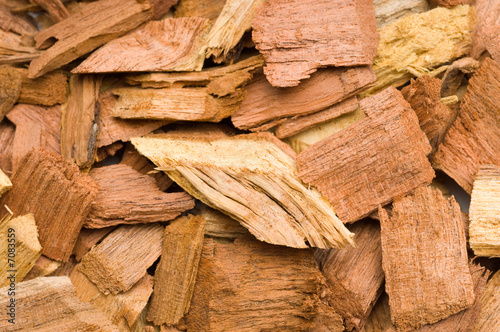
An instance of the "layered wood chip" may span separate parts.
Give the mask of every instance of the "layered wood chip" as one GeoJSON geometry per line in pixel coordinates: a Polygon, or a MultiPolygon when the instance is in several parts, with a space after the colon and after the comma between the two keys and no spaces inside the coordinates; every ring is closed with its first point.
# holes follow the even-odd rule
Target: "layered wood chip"
{"type": "Polygon", "coordinates": [[[293,152],[284,144],[268,133],[228,137],[158,135],[141,138],[133,138],[132,142],[138,151],[150,159],[171,178],[190,194],[204,203],[227,214],[237,220],[261,241],[298,248],[315,247],[325,248],[346,246],[352,242],[352,235],[336,216],[331,206],[316,190],[308,188],[299,180],[293,152]]]}
{"type": "Polygon", "coordinates": [[[16,102],[20,94],[22,85],[22,77],[18,71],[11,67],[7,66],[2,66],[0,69],[0,123],[4,117],[12,108],[16,102]]]}
{"type": "Polygon", "coordinates": [[[481,305],[481,309],[478,321],[473,330],[475,332],[479,332],[496,331],[500,329],[500,271],[497,271],[487,283],[484,289],[480,299],[481,305]]]}
{"type": "Polygon", "coordinates": [[[39,6],[45,11],[47,12],[49,18],[54,22],[59,22],[69,17],[70,14],[64,5],[61,0],[30,0],[30,2],[39,6]]]}
{"type": "Polygon", "coordinates": [[[197,203],[194,213],[202,217],[205,221],[205,235],[210,237],[221,238],[233,239],[248,234],[248,230],[235,220],[224,214],[214,209],[213,209],[202,203],[197,203]]]}
{"type": "Polygon", "coordinates": [[[24,37],[12,32],[7,32],[0,29],[0,64],[12,64],[25,63],[30,61],[40,56],[41,52],[32,46],[32,38],[27,39],[24,37]]]}
{"type": "Polygon", "coordinates": [[[28,78],[28,70],[23,68],[15,68],[22,75],[22,88],[17,102],[20,103],[49,106],[64,103],[67,97],[68,78],[60,71],[55,71],[44,75],[36,79],[32,79],[28,78]]]}
{"type": "Polygon", "coordinates": [[[392,22],[398,19],[412,14],[424,12],[429,9],[429,4],[427,0],[401,0],[397,1],[387,0],[374,0],[374,4],[375,12],[377,23],[377,28],[379,29],[392,22]]]}
{"type": "Polygon", "coordinates": [[[473,58],[478,59],[486,52],[487,52],[491,55],[493,59],[498,60],[500,55],[500,50],[498,36],[500,29],[500,2],[493,0],[477,0],[476,3],[477,23],[473,33],[472,44],[472,48],[470,53],[473,58]]]}
{"type": "Polygon", "coordinates": [[[3,6],[3,4],[0,4],[0,29],[4,30],[4,31],[8,32],[10,31],[20,35],[34,35],[38,30],[32,23],[25,19],[21,16],[13,14],[8,7],[3,6]]]}
{"type": "Polygon", "coordinates": [[[77,262],[81,261],[82,257],[95,245],[99,242],[106,236],[116,228],[114,227],[108,227],[106,228],[94,229],[82,228],[78,237],[77,241],[73,250],[73,254],[77,262]]]}

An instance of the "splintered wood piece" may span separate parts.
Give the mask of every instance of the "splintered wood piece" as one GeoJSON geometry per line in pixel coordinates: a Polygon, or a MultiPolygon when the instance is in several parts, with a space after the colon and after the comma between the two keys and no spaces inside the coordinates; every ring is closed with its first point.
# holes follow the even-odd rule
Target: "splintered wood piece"
{"type": "Polygon", "coordinates": [[[47,12],[48,16],[52,21],[56,23],[68,18],[70,14],[64,5],[60,0],[30,0],[30,2],[41,7],[45,11],[47,12]]]}
{"type": "Polygon", "coordinates": [[[411,84],[403,88],[401,91],[404,97],[409,103],[417,115],[421,128],[427,136],[432,147],[431,155],[436,151],[438,146],[444,139],[446,133],[457,115],[453,110],[446,106],[441,101],[441,97],[440,93],[441,85],[441,80],[427,75],[423,75],[415,80],[411,80],[411,84]]]}
{"type": "Polygon", "coordinates": [[[469,81],[468,87],[461,104],[461,109],[457,118],[450,128],[443,142],[439,147],[432,164],[443,171],[457,182],[466,192],[471,193],[474,177],[481,165],[490,164],[500,166],[500,114],[500,64],[488,58],[484,61],[479,69],[469,81]]]}
{"type": "Polygon", "coordinates": [[[0,167],[5,173],[5,174],[10,176],[12,172],[12,151],[15,134],[15,126],[10,122],[6,121],[0,122],[0,167]]]}
{"type": "Polygon", "coordinates": [[[67,86],[68,88],[67,77],[61,72],[52,72],[44,75],[37,79],[32,79],[28,78],[28,70],[23,68],[16,68],[16,70],[20,72],[22,76],[22,88],[17,103],[21,103],[38,105],[51,106],[56,104],[60,104],[66,101],[67,97],[67,86]]]}
{"type": "Polygon", "coordinates": [[[172,179],[190,194],[204,203],[227,214],[238,221],[260,240],[269,243],[299,248],[306,248],[310,246],[323,248],[344,247],[352,243],[352,235],[336,216],[331,205],[314,189],[309,189],[298,179],[294,153],[283,143],[268,133],[262,133],[227,137],[159,135],[141,138],[133,138],[132,142],[138,151],[151,160],[172,179]]]}
{"type": "Polygon", "coordinates": [[[487,283],[484,289],[480,300],[481,304],[481,309],[478,321],[473,330],[475,332],[481,332],[498,331],[500,328],[500,271],[497,271],[487,283]]]}
{"type": "Polygon", "coordinates": [[[124,224],[148,223],[172,220],[184,212],[194,207],[194,199],[185,192],[167,193],[160,191],[152,177],[143,174],[124,164],[116,164],[92,169],[88,174],[99,186],[99,192],[93,203],[85,224],[86,228],[100,228],[124,224]]]}
{"type": "Polygon", "coordinates": [[[48,107],[33,105],[17,104],[6,117],[16,125],[15,134],[12,145],[12,167],[14,171],[20,166],[23,159],[33,148],[44,148],[55,153],[60,153],[60,135],[61,107],[58,105],[52,107],[48,107]]]}
{"type": "MultiPolygon", "coordinates": [[[[91,304],[80,301],[75,294],[75,288],[68,277],[47,277],[16,283],[15,308],[13,315],[9,315],[8,309],[2,310],[0,314],[0,330],[5,331],[19,330],[43,332],[56,331],[85,331],[118,332],[118,328],[108,320],[102,312],[94,308],[91,304]]],[[[7,295],[8,287],[0,289],[0,305],[4,308],[8,308],[12,298],[7,295]]]]}
{"type": "Polygon", "coordinates": [[[73,254],[77,262],[81,261],[82,257],[95,245],[99,242],[107,235],[115,229],[114,227],[106,227],[108,228],[92,229],[82,228],[82,229],[78,237],[77,241],[73,250],[73,254]]]}
{"type": "Polygon", "coordinates": [[[63,263],[48,258],[45,256],[41,255],[36,261],[33,266],[29,272],[24,278],[25,281],[41,277],[47,276],[56,271],[63,263]]]}
{"type": "Polygon", "coordinates": [[[239,110],[232,115],[232,122],[238,129],[251,129],[275,120],[296,116],[301,116],[317,112],[355,95],[374,82],[376,78],[370,66],[350,68],[330,68],[320,70],[297,87],[283,89],[274,87],[269,84],[263,75],[256,75],[253,81],[245,87],[248,93],[239,110]]]}
{"type": "Polygon", "coordinates": [[[471,306],[474,300],[473,284],[467,261],[466,241],[461,219],[460,207],[453,197],[449,199],[444,198],[439,190],[431,187],[419,187],[412,194],[394,199],[391,218],[384,209],[379,208],[381,227],[382,251],[387,293],[388,293],[392,320],[399,331],[406,331],[437,322],[471,306]]]}
{"type": "Polygon", "coordinates": [[[71,73],[135,72],[148,71],[200,71],[204,62],[203,41],[210,26],[210,20],[202,18],[167,18],[161,21],[152,21],[140,28],[120,38],[113,40],[93,53],[77,67],[71,73]]]}
{"type": "Polygon", "coordinates": [[[233,239],[244,235],[249,234],[248,230],[235,220],[224,214],[214,209],[213,209],[202,203],[197,204],[194,213],[201,216],[205,221],[205,235],[213,237],[233,239]]]}
{"type": "Polygon", "coordinates": [[[300,153],[297,159],[300,177],[303,181],[316,187],[332,204],[336,213],[343,222],[353,222],[367,216],[379,206],[388,204],[396,197],[406,194],[417,187],[431,183],[434,176],[434,172],[427,158],[431,150],[428,140],[420,128],[417,116],[398,90],[392,87],[359,102],[360,107],[367,117],[355,123],[347,130],[341,131],[309,147],[300,153]],[[347,165],[356,165],[356,167],[344,167],[347,165]]]}
{"type": "Polygon", "coordinates": [[[429,5],[427,0],[401,0],[397,1],[387,0],[374,0],[374,5],[377,24],[377,28],[379,29],[392,22],[398,19],[408,15],[424,12],[429,10],[429,5]]]}
{"type": "Polygon", "coordinates": [[[3,172],[1,168],[0,169],[0,197],[12,188],[12,183],[7,175],[3,172]]]}
{"type": "Polygon", "coordinates": [[[499,45],[498,34],[500,31],[500,2],[493,0],[476,0],[477,24],[473,33],[471,56],[476,59],[480,59],[483,54],[487,52],[491,55],[493,59],[498,60],[500,59],[500,49],[499,45]]]}
{"type": "Polygon", "coordinates": [[[206,58],[212,56],[217,63],[223,62],[228,55],[229,51],[237,45],[245,32],[251,28],[252,24],[252,20],[257,10],[267,0],[226,0],[223,8],[208,35],[204,43],[206,48],[206,58]]]}
{"type": "Polygon", "coordinates": [[[226,2],[226,0],[180,0],[176,8],[175,13],[175,17],[201,17],[209,19],[212,21],[215,21],[221,13],[226,2]]]}
{"type": "Polygon", "coordinates": [[[22,77],[18,71],[14,67],[2,66],[0,69],[0,123],[6,114],[12,109],[18,98],[20,94],[22,86],[22,77]]]}
{"type": "Polygon", "coordinates": [[[22,161],[12,177],[13,189],[3,196],[0,202],[0,206],[6,205],[17,215],[23,215],[29,213],[33,213],[38,228],[39,240],[42,246],[42,254],[55,260],[68,261],[84,221],[91,208],[91,204],[97,194],[97,186],[88,176],[80,174],[77,166],[69,162],[65,161],[63,157],[47,150],[41,149],[31,151],[22,161]]]}
{"type": "Polygon", "coordinates": [[[166,121],[139,120],[133,121],[128,121],[112,116],[112,111],[116,103],[117,99],[109,90],[100,94],[99,98],[100,108],[100,113],[98,119],[99,132],[97,138],[97,146],[98,148],[110,145],[118,141],[128,142],[131,137],[144,135],[150,133],[166,124],[166,121]]]}
{"type": "Polygon", "coordinates": [[[500,257],[500,167],[491,165],[486,165],[480,167],[475,179],[471,197],[469,234],[470,238],[469,243],[476,256],[500,257]]]}
{"type": "Polygon", "coordinates": [[[335,311],[343,316],[345,326],[348,331],[357,331],[361,330],[381,293],[384,280],[384,273],[382,269],[382,252],[380,240],[380,227],[375,220],[366,220],[355,223],[350,229],[355,235],[354,240],[358,247],[345,250],[333,249],[325,250],[317,249],[315,253],[316,260],[326,280],[331,292],[326,300],[335,311]]]}
{"type": "Polygon", "coordinates": [[[28,62],[38,57],[41,53],[32,46],[32,38],[25,39],[27,38],[25,36],[21,36],[15,33],[9,32],[4,31],[0,29],[0,64],[10,64],[23,63],[28,62]]]}
{"type": "Polygon", "coordinates": [[[96,284],[100,291],[106,295],[110,293],[115,294],[129,290],[133,286],[146,274],[146,270],[157,260],[161,253],[162,249],[162,242],[164,227],[158,224],[148,224],[144,225],[125,225],[121,226],[111,233],[99,244],[91,249],[87,254],[83,256],[79,270],[87,276],[92,282],[96,284]]]}
{"type": "Polygon", "coordinates": [[[346,2],[342,0],[307,2],[300,0],[269,0],[259,8],[252,22],[252,38],[256,47],[264,57],[266,61],[264,72],[268,80],[273,86],[284,87],[297,86],[300,80],[306,79],[319,68],[327,66],[348,66],[371,65],[377,51],[378,36],[373,5],[373,0],[363,0],[346,2]]]}
{"type": "Polygon", "coordinates": [[[70,79],[70,91],[68,103],[62,107],[61,132],[61,154],[68,160],[75,161],[78,166],[82,169],[89,169],[94,162],[96,157],[97,146],[96,142],[99,129],[97,124],[98,120],[100,107],[98,101],[99,91],[102,78],[94,75],[72,75],[70,79]]]}
{"type": "Polygon", "coordinates": [[[79,271],[77,266],[72,272],[70,276],[72,284],[76,287],[76,294],[79,299],[84,302],[89,302],[97,309],[101,310],[108,319],[114,324],[118,326],[121,330],[126,331],[133,327],[141,313],[144,309],[153,290],[153,277],[147,274],[142,278],[130,289],[126,292],[115,295],[111,294],[105,295],[99,291],[96,285],[91,282],[84,274],[79,271]]]}
{"type": "Polygon", "coordinates": [[[458,60],[452,63],[447,69],[443,77],[440,93],[442,98],[450,96],[456,93],[460,86],[465,75],[466,74],[473,74],[480,66],[480,62],[473,59],[474,58],[467,57],[458,60]]]}
{"type": "Polygon", "coordinates": [[[38,258],[40,257],[42,248],[39,242],[37,229],[33,215],[29,214],[12,218],[8,213],[0,222],[0,232],[4,239],[0,249],[0,271],[2,271],[0,282],[0,287],[8,286],[13,281],[9,278],[11,273],[15,273],[15,282],[22,281],[34,265],[38,258]]]}
{"type": "Polygon", "coordinates": [[[152,10],[150,2],[142,0],[102,0],[93,2],[68,18],[38,33],[35,38],[37,48],[49,48],[39,57],[32,61],[29,68],[29,78],[35,78],[60,67],[112,40],[123,35],[151,18],[152,10]]]}
{"type": "Polygon", "coordinates": [[[390,86],[401,86],[408,82],[411,78],[425,74],[438,74],[443,70],[431,71],[469,53],[471,46],[472,32],[475,21],[474,9],[466,5],[450,9],[439,7],[429,11],[404,17],[380,29],[380,38],[373,66],[377,79],[374,87],[366,91],[366,95],[374,94],[390,86]]]}
{"type": "Polygon", "coordinates": [[[149,309],[147,319],[157,325],[176,325],[187,312],[189,308],[196,278],[203,244],[205,220],[199,216],[188,215],[174,220],[165,229],[163,241],[163,248],[161,258],[155,273],[155,282],[151,305],[149,309]]]}
{"type": "Polygon", "coordinates": [[[1,29],[7,32],[11,31],[20,35],[33,35],[38,31],[36,27],[22,16],[16,15],[10,12],[10,9],[0,4],[0,29],[1,29]]]}

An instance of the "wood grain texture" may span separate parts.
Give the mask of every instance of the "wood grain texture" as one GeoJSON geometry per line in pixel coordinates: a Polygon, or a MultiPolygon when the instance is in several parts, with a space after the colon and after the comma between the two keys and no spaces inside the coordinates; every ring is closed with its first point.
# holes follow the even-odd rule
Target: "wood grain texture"
{"type": "Polygon", "coordinates": [[[109,227],[105,228],[95,229],[82,228],[80,232],[74,248],[73,253],[77,262],[81,261],[82,257],[95,245],[98,243],[106,236],[116,228],[114,227],[109,227]]]}
{"type": "Polygon", "coordinates": [[[197,203],[195,209],[193,213],[202,217],[205,221],[205,235],[210,237],[223,238],[233,239],[241,236],[249,234],[248,230],[235,220],[228,216],[214,209],[213,209],[202,203],[197,203]]]}
{"type": "Polygon", "coordinates": [[[41,52],[34,48],[32,44],[32,38],[27,39],[15,33],[11,32],[7,32],[0,29],[0,65],[9,64],[27,63],[41,55],[41,52]]]}
{"type": "Polygon", "coordinates": [[[486,164],[500,165],[500,122],[500,65],[490,59],[486,59],[470,81],[461,104],[461,109],[457,118],[452,125],[446,136],[444,141],[439,147],[433,161],[434,166],[442,170],[457,182],[466,192],[471,193],[474,177],[481,165],[486,164]]]}
{"type": "Polygon", "coordinates": [[[375,81],[374,73],[370,67],[365,66],[353,68],[330,68],[320,70],[297,87],[287,88],[272,87],[263,75],[255,75],[255,79],[246,86],[247,96],[241,105],[240,109],[232,115],[232,122],[238,129],[252,129],[263,125],[274,120],[311,114],[323,110],[360,92],[375,81]]]}
{"type": "Polygon", "coordinates": [[[84,225],[88,228],[100,228],[124,224],[149,223],[172,220],[184,212],[194,207],[194,199],[186,193],[182,192],[174,193],[165,193],[159,190],[153,178],[143,174],[124,164],[116,164],[92,169],[88,174],[99,186],[99,192],[93,203],[84,225]]]}
{"type": "Polygon", "coordinates": [[[451,8],[458,5],[469,4],[475,4],[475,1],[477,0],[429,0],[431,6],[442,6],[447,8],[451,8]]]}
{"type": "MultiPolygon", "coordinates": [[[[16,302],[15,325],[8,321],[11,317],[7,315],[7,310],[1,310],[0,315],[0,330],[5,331],[34,331],[41,332],[58,330],[59,331],[76,331],[89,332],[93,331],[106,332],[119,332],[118,328],[107,319],[105,315],[88,303],[80,301],[75,294],[75,288],[68,277],[48,277],[38,278],[16,284],[16,302]]],[[[6,288],[1,288],[0,303],[2,307],[6,308],[10,301],[6,288]]]]}
{"type": "Polygon", "coordinates": [[[379,29],[392,22],[398,19],[412,14],[424,12],[429,10],[429,4],[427,0],[401,0],[397,1],[387,0],[374,0],[374,6],[377,24],[377,28],[379,29]]]}
{"type": "Polygon", "coordinates": [[[97,185],[87,176],[81,174],[75,165],[66,161],[59,155],[43,149],[31,151],[23,160],[12,176],[13,189],[3,196],[0,202],[0,206],[7,205],[17,215],[32,213],[35,218],[43,254],[52,259],[63,261],[68,261],[84,221],[91,208],[91,203],[97,195],[97,185]]]}
{"type": "Polygon", "coordinates": [[[175,13],[175,17],[201,17],[209,19],[212,21],[215,21],[221,13],[226,2],[226,0],[180,0],[176,8],[175,13]]]}
{"type": "Polygon", "coordinates": [[[158,20],[162,18],[165,14],[167,14],[172,7],[173,6],[177,4],[178,0],[149,0],[153,8],[153,14],[152,19],[154,20],[158,20]]]}
{"type": "Polygon", "coordinates": [[[472,49],[470,53],[471,56],[476,59],[480,59],[483,54],[487,52],[491,55],[493,59],[498,60],[500,56],[500,48],[498,45],[498,34],[500,30],[500,2],[493,0],[476,0],[477,25],[475,27],[472,39],[472,49]]]}
{"type": "Polygon", "coordinates": [[[471,197],[469,234],[470,238],[469,243],[476,256],[500,257],[500,167],[491,165],[485,165],[480,167],[475,179],[471,197]]]}
{"type": "Polygon", "coordinates": [[[29,78],[35,78],[60,67],[112,40],[123,35],[151,18],[152,10],[150,2],[142,0],[100,0],[92,3],[70,17],[42,31],[35,35],[36,47],[40,49],[48,48],[42,55],[31,62],[29,69],[29,78]]]}
{"type": "Polygon", "coordinates": [[[474,327],[473,332],[479,332],[496,331],[500,329],[500,271],[497,271],[487,283],[483,291],[480,302],[481,302],[481,310],[477,324],[474,327]]]}
{"type": "Polygon", "coordinates": [[[22,74],[22,86],[17,103],[21,103],[48,106],[52,106],[56,104],[61,104],[65,102],[67,98],[68,79],[62,72],[56,71],[46,74],[36,79],[32,79],[28,78],[28,70],[23,68],[16,68],[16,70],[22,74]]]}
{"type": "Polygon", "coordinates": [[[460,87],[465,74],[473,74],[480,66],[480,62],[475,60],[470,57],[466,57],[455,61],[448,67],[443,77],[441,87],[440,93],[442,98],[450,96],[455,94],[460,87]]]}
{"type": "Polygon", "coordinates": [[[42,255],[35,261],[34,265],[26,276],[23,280],[26,281],[34,279],[40,277],[44,277],[49,275],[56,271],[63,263],[50,259],[43,255],[42,255]]]}
{"type": "Polygon", "coordinates": [[[12,172],[12,153],[13,145],[15,134],[15,126],[10,122],[6,121],[2,121],[0,124],[0,168],[4,171],[6,175],[10,176],[12,172]]]}
{"type": "Polygon", "coordinates": [[[178,136],[161,135],[142,138],[133,138],[132,142],[138,151],[151,160],[172,179],[190,194],[204,203],[227,214],[238,221],[260,240],[274,244],[303,248],[310,246],[323,248],[344,247],[352,242],[352,235],[335,215],[331,205],[326,202],[316,190],[307,188],[298,178],[294,154],[284,143],[267,133],[228,137],[178,136]]]}
{"type": "Polygon", "coordinates": [[[391,218],[384,209],[379,208],[381,227],[383,266],[386,282],[386,292],[388,293],[392,320],[399,331],[406,331],[439,321],[470,307],[474,300],[473,284],[468,265],[466,243],[460,212],[460,207],[453,197],[449,199],[444,198],[439,190],[431,187],[419,187],[411,194],[395,199],[391,218]]]}
{"type": "Polygon", "coordinates": [[[0,169],[0,197],[12,188],[12,183],[7,175],[3,172],[1,168],[0,169]]]}
{"type": "Polygon", "coordinates": [[[3,6],[3,4],[0,4],[0,29],[1,29],[7,32],[11,31],[17,34],[22,35],[33,35],[38,31],[36,27],[30,22],[22,16],[13,14],[8,7],[3,6]]]}
{"type": "Polygon", "coordinates": [[[22,85],[22,76],[13,67],[5,66],[1,66],[0,69],[0,123],[4,117],[12,108],[16,102],[20,94],[22,85]]]}
{"type": "Polygon", "coordinates": [[[115,294],[127,291],[135,285],[139,280],[145,276],[147,269],[157,260],[161,253],[164,227],[158,224],[148,224],[144,225],[125,225],[121,226],[108,235],[101,243],[91,249],[82,259],[79,271],[83,273],[94,283],[95,283],[101,292],[106,295],[110,293],[115,294]]]}
{"type": "Polygon", "coordinates": [[[171,222],[165,229],[161,259],[155,271],[155,285],[147,319],[156,325],[160,325],[164,324],[169,326],[177,324],[180,320],[189,310],[203,245],[205,220],[199,216],[188,215],[188,216],[178,218],[171,222]]]}
{"type": "Polygon", "coordinates": [[[30,2],[42,8],[46,11],[48,16],[52,21],[56,23],[68,18],[70,14],[64,5],[61,0],[30,0],[30,2]]]}
{"type": "Polygon", "coordinates": [[[394,197],[401,196],[420,186],[429,184],[434,176],[434,172],[427,158],[431,148],[425,135],[419,127],[417,116],[396,88],[389,88],[376,95],[363,99],[360,103],[360,107],[367,117],[350,126],[349,130],[341,131],[309,147],[300,153],[297,159],[300,177],[303,181],[316,187],[332,204],[339,218],[344,222],[353,222],[367,216],[379,206],[389,204],[394,197]],[[355,169],[345,165],[356,165],[355,169]]]}
{"type": "Polygon", "coordinates": [[[319,68],[327,66],[348,66],[371,65],[377,51],[378,36],[373,5],[373,0],[345,1],[341,0],[306,2],[299,0],[269,0],[259,8],[252,22],[252,38],[256,47],[266,60],[264,71],[267,79],[273,86],[282,87],[297,86],[301,80],[308,78],[319,68]]]}

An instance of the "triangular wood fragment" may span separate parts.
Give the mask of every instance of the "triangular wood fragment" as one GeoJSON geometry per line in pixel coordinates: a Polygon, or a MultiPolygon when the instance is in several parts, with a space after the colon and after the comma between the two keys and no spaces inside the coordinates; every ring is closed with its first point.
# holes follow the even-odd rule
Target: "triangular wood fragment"
{"type": "Polygon", "coordinates": [[[377,28],[379,29],[392,22],[396,20],[405,16],[417,13],[426,12],[429,8],[429,4],[427,0],[400,0],[396,1],[388,0],[374,0],[374,5],[377,23],[377,28]]]}
{"type": "Polygon", "coordinates": [[[0,69],[0,123],[4,117],[12,108],[16,102],[20,94],[22,86],[22,76],[15,68],[7,66],[2,66],[0,69]]]}
{"type": "Polygon", "coordinates": [[[390,217],[384,209],[379,208],[381,227],[383,266],[386,282],[386,292],[388,293],[392,320],[399,331],[407,331],[418,328],[426,324],[431,324],[448,317],[470,307],[474,300],[473,282],[469,271],[465,236],[458,203],[453,198],[445,199],[439,190],[431,187],[419,187],[411,194],[396,199],[393,204],[392,216],[390,217]]]}
{"type": "Polygon", "coordinates": [[[67,97],[67,86],[68,88],[67,77],[62,72],[57,71],[46,74],[36,79],[32,79],[28,78],[28,70],[23,68],[16,68],[16,70],[22,74],[22,87],[17,103],[21,103],[38,105],[51,106],[56,104],[60,104],[66,101],[67,97]]]}
{"type": "Polygon", "coordinates": [[[316,186],[319,190],[332,204],[339,218],[345,222],[353,222],[367,216],[379,206],[389,204],[394,197],[401,196],[418,187],[430,183],[435,174],[426,156],[432,151],[427,138],[420,128],[417,116],[396,88],[388,88],[380,93],[360,101],[360,107],[367,117],[355,123],[347,130],[341,131],[309,147],[300,153],[297,159],[300,178],[306,183],[316,186]],[[346,165],[356,165],[356,167],[346,167],[346,165]]]}
{"type": "Polygon", "coordinates": [[[300,248],[311,246],[320,248],[343,247],[352,244],[352,235],[336,216],[330,204],[314,189],[309,189],[299,180],[293,152],[284,144],[268,133],[221,137],[190,137],[159,135],[141,138],[133,138],[132,142],[138,151],[150,159],[171,178],[190,194],[204,203],[229,215],[238,221],[260,240],[270,243],[300,248]]]}
{"type": "Polygon", "coordinates": [[[175,17],[201,17],[210,19],[211,21],[215,21],[221,13],[226,2],[226,0],[179,0],[178,4],[175,11],[175,17]]]}
{"type": "Polygon", "coordinates": [[[0,64],[10,64],[25,63],[30,61],[40,56],[41,52],[33,47],[33,42],[32,38],[26,38],[15,33],[9,32],[4,31],[0,29],[0,64]]]}
{"type": "Polygon", "coordinates": [[[472,49],[470,53],[471,56],[476,59],[480,59],[485,52],[489,53],[493,59],[498,60],[500,59],[500,50],[498,36],[500,29],[500,2],[493,0],[476,0],[477,25],[475,27],[472,40],[472,49]]]}
{"type": "Polygon", "coordinates": [[[62,261],[67,261],[71,254],[81,228],[86,217],[97,194],[97,185],[87,176],[81,174],[75,165],[66,161],[61,156],[46,150],[41,149],[30,152],[22,161],[19,167],[12,176],[13,189],[3,196],[0,202],[0,206],[6,205],[17,215],[23,215],[29,213],[33,213],[39,233],[39,240],[42,246],[42,253],[50,258],[62,261]]]}
{"type": "Polygon", "coordinates": [[[43,255],[41,255],[36,261],[31,269],[24,279],[25,281],[41,277],[47,276],[51,274],[57,270],[63,263],[50,259],[43,255]]]}
{"type": "Polygon", "coordinates": [[[192,212],[202,217],[205,221],[205,235],[210,237],[221,238],[233,239],[241,236],[249,234],[248,230],[235,220],[224,214],[214,209],[213,209],[202,203],[197,203],[195,210],[192,212]]]}
{"type": "Polygon", "coordinates": [[[61,0],[30,0],[30,2],[39,6],[47,12],[48,16],[52,21],[56,23],[68,18],[70,14],[64,5],[61,0]]]}
{"type": "Polygon", "coordinates": [[[33,35],[38,31],[36,27],[30,22],[23,17],[18,15],[13,14],[8,7],[3,6],[3,4],[0,4],[0,29],[1,29],[7,32],[11,31],[20,35],[33,35]]]}
{"type": "Polygon", "coordinates": [[[8,176],[3,172],[1,168],[0,169],[0,197],[12,188],[12,184],[8,176]]]}
{"type": "Polygon", "coordinates": [[[77,262],[81,261],[82,257],[95,245],[98,243],[106,236],[116,228],[114,227],[108,227],[106,228],[94,229],[82,228],[79,234],[77,241],[73,250],[73,254],[77,262]]]}
{"type": "Polygon", "coordinates": [[[497,271],[487,283],[483,291],[480,302],[481,302],[481,310],[479,318],[477,323],[474,327],[473,332],[483,332],[496,331],[500,330],[500,271],[497,271]]]}
{"type": "Polygon", "coordinates": [[[67,262],[63,262],[57,269],[48,275],[49,276],[67,276],[69,277],[74,269],[75,269],[78,262],[75,260],[73,256],[71,256],[69,260],[67,262]]]}

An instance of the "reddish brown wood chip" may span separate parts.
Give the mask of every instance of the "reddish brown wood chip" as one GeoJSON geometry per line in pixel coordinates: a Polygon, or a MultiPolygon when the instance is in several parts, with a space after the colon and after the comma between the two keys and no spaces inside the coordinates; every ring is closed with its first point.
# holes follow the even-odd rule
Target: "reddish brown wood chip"
{"type": "Polygon", "coordinates": [[[12,153],[13,145],[15,134],[15,127],[12,123],[5,121],[0,122],[0,168],[9,176],[12,172],[12,153]]]}
{"type": "Polygon", "coordinates": [[[500,56],[500,46],[498,38],[500,30],[500,2],[493,0],[476,0],[477,23],[474,32],[473,31],[471,56],[478,60],[485,51],[492,55],[493,59],[498,60],[500,56]]]}

